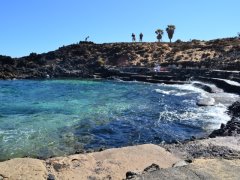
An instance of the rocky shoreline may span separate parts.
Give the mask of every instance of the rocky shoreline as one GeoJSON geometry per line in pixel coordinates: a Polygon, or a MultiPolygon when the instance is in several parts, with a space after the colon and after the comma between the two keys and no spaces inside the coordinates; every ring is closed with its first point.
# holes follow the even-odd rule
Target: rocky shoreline
{"type": "MultiPolygon", "coordinates": [[[[210,93],[216,93],[219,87],[226,92],[240,95],[240,82],[239,39],[230,38],[228,39],[216,40],[207,42],[199,41],[177,43],[169,44],[149,43],[131,44],[127,43],[101,44],[86,44],[82,43],[59,48],[58,50],[46,53],[40,55],[33,53],[28,56],[14,59],[10,57],[4,56],[0,56],[0,79],[39,79],[72,78],[111,79],[117,79],[125,81],[137,81],[153,83],[178,84],[186,84],[193,80],[198,80],[202,82],[194,85],[210,93]],[[158,72],[152,71],[154,63],[159,63],[164,67],[164,71],[158,72]],[[215,84],[217,88],[210,87],[204,83],[211,83],[215,84]],[[214,67],[220,70],[213,70],[214,67]]],[[[190,140],[182,143],[154,145],[149,144],[115,149],[110,149],[99,152],[84,153],[63,157],[50,158],[45,160],[26,158],[18,158],[7,161],[0,162],[0,180],[4,179],[46,179],[50,180],[59,179],[156,179],[160,177],[162,179],[182,179],[186,178],[195,179],[219,179],[223,178],[236,179],[240,176],[240,103],[236,102],[228,108],[228,113],[232,118],[226,125],[222,124],[220,129],[214,131],[210,134],[209,138],[198,140],[194,137],[190,140]]]]}
{"type": "Polygon", "coordinates": [[[29,158],[18,158],[3,162],[0,162],[0,179],[46,179],[50,180],[59,179],[103,179],[107,180],[114,179],[181,179],[189,178],[194,179],[220,179],[228,177],[230,179],[238,179],[240,172],[240,136],[230,137],[220,137],[208,139],[190,141],[186,143],[180,143],[160,146],[149,144],[113,149],[103,150],[105,151],[83,154],[78,154],[69,156],[52,158],[44,160],[33,159],[29,158]]]}
{"type": "MultiPolygon", "coordinates": [[[[193,138],[184,142],[176,142],[172,144],[148,145],[140,145],[115,149],[101,150],[97,152],[81,152],[83,153],[63,157],[59,157],[42,160],[27,158],[18,158],[7,161],[0,162],[0,179],[46,179],[50,180],[57,179],[160,179],[178,178],[207,179],[219,179],[223,177],[231,177],[231,179],[237,179],[240,175],[240,134],[240,121],[239,117],[240,103],[235,101],[228,109],[228,113],[232,119],[225,125],[221,125],[221,129],[213,131],[210,135],[210,138],[200,139],[193,138]]],[[[200,86],[204,89],[207,87],[200,86]]]]}
{"type": "MultiPolygon", "coordinates": [[[[171,177],[179,178],[190,177],[197,179],[206,179],[216,177],[222,177],[217,173],[213,174],[201,164],[208,163],[212,163],[216,166],[220,166],[220,170],[224,172],[229,176],[234,172],[237,177],[239,170],[240,160],[240,121],[239,117],[240,107],[240,102],[234,102],[228,109],[228,113],[232,118],[226,125],[222,124],[220,129],[214,131],[210,134],[209,138],[198,140],[194,137],[186,142],[178,142],[171,144],[165,144],[157,146],[163,148],[157,150],[156,153],[160,153],[149,159],[149,154],[152,154],[152,150],[157,147],[151,145],[146,145],[148,148],[143,151],[141,146],[136,146],[128,147],[128,152],[122,152],[125,148],[105,150],[101,149],[95,152],[77,152],[78,154],[70,156],[46,159],[47,160],[40,160],[28,158],[21,158],[14,159],[0,163],[0,178],[5,179],[17,179],[20,177],[24,179],[80,179],[152,179],[157,179],[161,176],[167,179],[171,177]],[[161,159],[166,155],[161,154],[162,151],[170,153],[169,158],[176,158],[175,162],[171,162],[161,159]],[[145,155],[145,163],[140,166],[139,157],[145,155]],[[102,158],[93,160],[91,155],[100,153],[96,156],[102,158]],[[130,161],[125,164],[122,161],[126,155],[130,161]],[[229,170],[229,163],[237,169],[233,171],[229,170]],[[135,147],[139,151],[137,157],[130,153],[136,153],[135,147]],[[104,156],[101,153],[106,151],[111,153],[104,156]],[[154,161],[158,157],[161,163],[154,161]],[[108,159],[109,155],[111,157],[114,151],[114,157],[108,159]],[[194,167],[202,168],[200,172],[194,167]],[[12,174],[13,169],[17,169],[16,172],[12,174]],[[106,164],[105,161],[111,161],[106,164]]],[[[107,75],[97,74],[95,78],[130,80],[135,80],[154,83],[165,82],[168,84],[177,84],[166,76],[169,72],[147,72],[148,74],[141,74],[122,71],[110,70],[116,73],[107,75]],[[154,80],[149,81],[148,78],[161,78],[164,73],[165,80],[154,80]]],[[[193,85],[209,93],[217,93],[220,87],[228,92],[239,94],[239,87],[235,84],[231,84],[223,79],[214,79],[209,78],[202,83],[200,82],[193,84],[193,85]],[[216,84],[216,87],[203,83],[208,82],[216,84]]],[[[188,82],[179,80],[179,84],[189,83],[188,82]]],[[[191,80],[198,78],[192,76],[191,80]]],[[[130,67],[128,70],[133,71],[130,67]]]]}

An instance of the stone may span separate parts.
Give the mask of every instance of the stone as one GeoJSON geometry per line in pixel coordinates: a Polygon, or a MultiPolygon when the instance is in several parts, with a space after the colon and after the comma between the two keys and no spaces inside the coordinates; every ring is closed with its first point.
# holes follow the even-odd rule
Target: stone
{"type": "Polygon", "coordinates": [[[160,169],[159,165],[153,163],[152,165],[144,169],[144,172],[150,172],[155,171],[160,169]]]}
{"type": "Polygon", "coordinates": [[[0,175],[4,177],[8,177],[8,179],[19,179],[20,176],[21,178],[22,179],[41,180],[46,180],[47,174],[47,170],[45,164],[45,162],[41,160],[28,158],[18,158],[7,161],[1,162],[0,163],[0,175]]]}
{"type": "Polygon", "coordinates": [[[163,180],[167,180],[172,179],[170,180],[189,179],[193,180],[206,179],[225,179],[238,180],[240,176],[240,160],[228,161],[230,160],[208,159],[203,159],[199,158],[201,159],[196,159],[193,163],[186,166],[167,168],[169,169],[162,169],[149,173],[144,173],[133,178],[136,180],[155,180],[159,179],[163,180]]]}
{"type": "MultiPolygon", "coordinates": [[[[151,144],[146,144],[144,145],[134,146],[128,147],[108,149],[100,152],[96,152],[85,154],[78,154],[66,157],[58,158],[52,158],[51,161],[55,163],[51,164],[65,164],[66,168],[62,168],[57,171],[51,165],[50,169],[52,173],[56,175],[56,179],[66,179],[70,178],[81,179],[86,179],[91,176],[97,179],[102,179],[110,175],[112,179],[121,179],[126,178],[126,172],[135,172],[137,173],[143,171],[150,164],[156,164],[164,168],[172,167],[172,165],[180,160],[180,159],[159,146],[151,144]]],[[[128,173],[129,177],[132,174],[128,173]]]]}
{"type": "Polygon", "coordinates": [[[213,106],[215,103],[215,99],[210,97],[202,97],[202,98],[198,100],[196,104],[199,106],[213,106]]]}
{"type": "Polygon", "coordinates": [[[55,176],[52,174],[48,174],[47,180],[55,180],[55,176]]]}
{"type": "Polygon", "coordinates": [[[134,178],[137,174],[133,172],[129,171],[126,173],[126,179],[130,179],[134,178]]]}
{"type": "Polygon", "coordinates": [[[205,84],[197,83],[193,83],[193,86],[197,87],[204,90],[205,91],[211,93],[213,93],[213,91],[211,87],[205,84]]]}
{"type": "Polygon", "coordinates": [[[184,160],[182,160],[178,162],[173,165],[173,167],[179,167],[188,165],[190,163],[188,163],[184,160]]]}

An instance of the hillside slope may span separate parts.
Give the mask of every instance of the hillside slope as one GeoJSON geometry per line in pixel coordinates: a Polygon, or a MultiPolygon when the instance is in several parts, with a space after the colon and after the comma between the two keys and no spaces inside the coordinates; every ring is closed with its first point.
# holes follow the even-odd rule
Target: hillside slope
{"type": "Polygon", "coordinates": [[[181,42],[181,41],[170,44],[171,43],[117,43],[101,44],[87,43],[83,42],[79,44],[75,44],[62,47],[56,50],[47,53],[39,54],[32,53],[28,56],[16,59],[4,56],[0,56],[0,78],[4,79],[9,78],[42,78],[47,76],[54,77],[89,77],[100,68],[115,66],[119,67],[124,66],[153,67],[157,62],[163,66],[174,65],[181,65],[182,68],[191,67],[199,68],[203,67],[211,69],[234,70],[240,70],[240,39],[236,38],[227,38],[208,41],[202,41],[194,40],[190,42],[181,42]]]}

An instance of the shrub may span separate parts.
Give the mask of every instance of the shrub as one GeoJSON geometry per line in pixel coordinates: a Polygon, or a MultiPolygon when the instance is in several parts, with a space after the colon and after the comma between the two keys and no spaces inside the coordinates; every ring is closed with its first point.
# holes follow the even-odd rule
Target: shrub
{"type": "Polygon", "coordinates": [[[45,58],[48,60],[52,60],[56,59],[56,56],[54,52],[50,52],[46,54],[45,58]]]}
{"type": "Polygon", "coordinates": [[[1,56],[0,54],[0,62],[3,66],[4,64],[13,65],[14,63],[14,59],[10,58],[12,57],[6,56],[1,56]]]}
{"type": "Polygon", "coordinates": [[[28,61],[30,61],[35,63],[39,65],[43,65],[46,64],[46,60],[40,55],[36,53],[30,53],[30,55],[24,58],[28,61]]]}
{"type": "Polygon", "coordinates": [[[103,58],[99,57],[97,61],[96,61],[99,66],[104,66],[105,64],[105,62],[103,58]]]}
{"type": "Polygon", "coordinates": [[[179,39],[174,42],[176,43],[181,43],[183,42],[179,39]]]}

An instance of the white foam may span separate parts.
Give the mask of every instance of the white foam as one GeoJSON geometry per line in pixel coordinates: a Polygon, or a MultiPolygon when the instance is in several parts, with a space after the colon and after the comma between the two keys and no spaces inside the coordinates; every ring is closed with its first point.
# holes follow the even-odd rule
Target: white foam
{"type": "Polygon", "coordinates": [[[210,107],[209,106],[204,114],[203,112],[203,118],[206,118],[206,121],[210,122],[212,124],[208,127],[205,128],[207,129],[219,129],[221,123],[223,123],[225,124],[231,119],[229,115],[226,114],[227,108],[227,107],[221,104],[218,104],[218,105],[210,107]]]}
{"type": "Polygon", "coordinates": [[[175,90],[169,90],[155,89],[156,92],[161,94],[168,95],[181,96],[183,96],[189,93],[185,92],[179,92],[175,90]]]}
{"type": "Polygon", "coordinates": [[[176,96],[183,96],[188,94],[189,93],[179,92],[174,94],[176,96]]]}
{"type": "Polygon", "coordinates": [[[239,83],[235,81],[223,79],[220,80],[223,80],[229,84],[231,85],[240,86],[240,83],[239,83]]]}
{"type": "MultiPolygon", "coordinates": [[[[164,119],[168,121],[177,120],[183,121],[188,120],[192,121],[193,123],[197,121],[202,121],[205,125],[204,129],[209,130],[219,129],[221,123],[226,123],[231,119],[229,115],[226,113],[227,109],[227,106],[231,104],[235,101],[239,99],[238,95],[222,92],[221,91],[217,93],[209,93],[199,88],[195,87],[191,84],[186,84],[184,85],[163,85],[166,87],[173,87],[177,89],[178,90],[168,90],[156,89],[156,92],[164,94],[168,94],[179,95],[179,96],[188,94],[195,93],[199,94],[198,99],[204,98],[208,97],[206,98],[216,99],[216,103],[214,106],[200,107],[194,107],[194,106],[187,111],[182,113],[177,112],[170,110],[172,108],[165,107],[163,111],[159,113],[159,119],[158,123],[161,123],[160,119],[164,119]]],[[[196,100],[182,100],[190,104],[196,104],[196,100]]],[[[215,87],[215,85],[209,84],[207,85],[214,87],[215,87]]],[[[191,83],[196,83],[196,81],[195,81],[191,83]]]]}
{"type": "Polygon", "coordinates": [[[217,104],[219,105],[208,107],[200,107],[196,109],[197,108],[189,108],[187,111],[180,113],[176,111],[171,111],[170,109],[166,108],[161,112],[159,114],[159,120],[155,123],[160,124],[164,121],[161,120],[168,121],[172,121],[176,120],[183,121],[191,121],[192,125],[197,124],[198,124],[200,120],[204,125],[205,126],[200,125],[202,129],[211,130],[217,129],[220,127],[221,123],[227,123],[231,118],[225,113],[227,109],[226,106],[225,106],[221,104],[217,104]]]}
{"type": "Polygon", "coordinates": [[[160,89],[155,89],[156,92],[159,93],[167,95],[171,94],[173,91],[162,90],[160,89]]]}
{"type": "MultiPolygon", "coordinates": [[[[182,85],[169,85],[167,86],[178,88],[176,89],[183,90],[189,92],[204,93],[205,93],[205,91],[192,85],[193,84],[186,84],[182,85]]],[[[193,82],[191,83],[193,83],[197,82],[195,81],[193,82]]]]}

